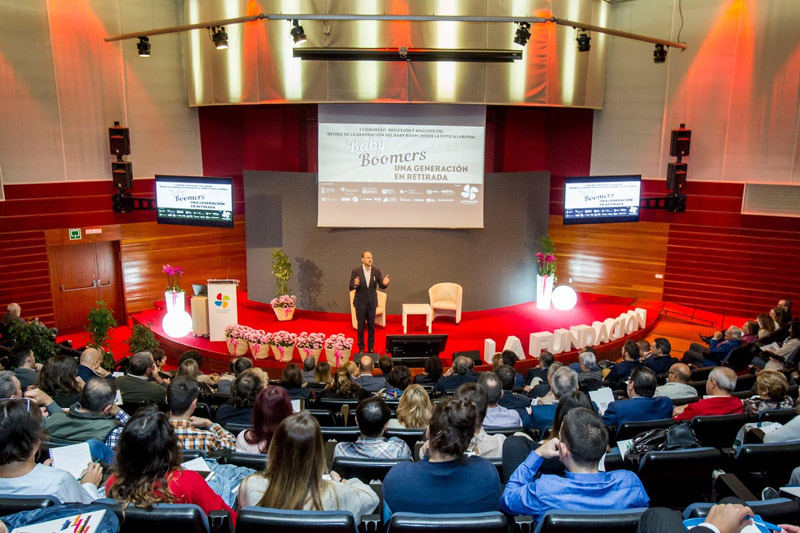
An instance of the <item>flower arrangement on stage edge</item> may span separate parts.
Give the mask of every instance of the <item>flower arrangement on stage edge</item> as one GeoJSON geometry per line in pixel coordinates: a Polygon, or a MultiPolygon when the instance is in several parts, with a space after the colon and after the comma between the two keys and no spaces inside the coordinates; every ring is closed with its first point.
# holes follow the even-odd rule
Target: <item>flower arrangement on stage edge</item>
{"type": "Polygon", "coordinates": [[[325,335],[322,333],[311,333],[303,332],[297,336],[296,345],[302,360],[310,356],[318,358],[325,343],[325,335]]]}
{"type": "Polygon", "coordinates": [[[168,279],[167,291],[172,292],[183,292],[183,290],[179,287],[181,274],[183,273],[182,267],[176,266],[172,266],[168,264],[162,265],[162,272],[166,274],[168,279]]]}
{"type": "Polygon", "coordinates": [[[271,334],[270,343],[272,346],[272,351],[276,359],[283,362],[287,362],[291,361],[297,339],[297,334],[282,330],[271,334]]]}
{"type": "Polygon", "coordinates": [[[334,363],[337,368],[340,364],[348,360],[355,340],[340,333],[332,335],[325,340],[324,346],[326,350],[326,354],[329,363],[334,363]]]}
{"type": "Polygon", "coordinates": [[[555,278],[556,266],[556,250],[553,242],[549,234],[541,237],[539,250],[536,255],[538,266],[538,274],[543,277],[548,276],[555,278]]]}
{"type": "Polygon", "coordinates": [[[253,330],[251,327],[236,324],[232,324],[225,327],[225,334],[227,341],[228,349],[230,354],[240,356],[245,354],[249,348],[249,342],[248,338],[253,330]]]}
{"type": "Polygon", "coordinates": [[[268,333],[263,330],[256,330],[251,328],[245,335],[245,337],[249,344],[250,350],[255,359],[267,358],[269,349],[267,345],[271,343],[272,334],[268,333]],[[258,356],[262,349],[266,349],[266,355],[258,356]]]}

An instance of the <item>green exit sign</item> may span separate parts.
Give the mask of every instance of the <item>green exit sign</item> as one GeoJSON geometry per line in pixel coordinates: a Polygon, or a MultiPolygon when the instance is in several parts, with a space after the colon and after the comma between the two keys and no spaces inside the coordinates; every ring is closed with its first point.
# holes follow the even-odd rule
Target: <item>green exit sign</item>
{"type": "Polygon", "coordinates": [[[82,237],[81,232],[81,228],[70,228],[69,231],[69,239],[72,240],[80,240],[82,237]]]}

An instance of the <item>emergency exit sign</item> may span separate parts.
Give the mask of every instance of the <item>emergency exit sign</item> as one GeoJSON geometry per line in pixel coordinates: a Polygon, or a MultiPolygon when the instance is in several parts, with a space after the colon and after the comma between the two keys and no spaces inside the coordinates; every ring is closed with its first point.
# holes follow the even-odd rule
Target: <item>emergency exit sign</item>
{"type": "Polygon", "coordinates": [[[82,237],[80,228],[70,228],[69,231],[69,240],[80,240],[82,237]]]}

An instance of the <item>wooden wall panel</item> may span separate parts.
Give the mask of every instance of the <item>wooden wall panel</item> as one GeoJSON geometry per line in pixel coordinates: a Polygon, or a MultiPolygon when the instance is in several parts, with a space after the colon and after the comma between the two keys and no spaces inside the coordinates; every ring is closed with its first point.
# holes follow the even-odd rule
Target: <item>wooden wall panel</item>
{"type": "Polygon", "coordinates": [[[41,231],[9,231],[0,233],[0,271],[4,273],[0,279],[0,313],[5,313],[5,307],[13,301],[21,305],[23,318],[30,319],[37,317],[49,326],[54,326],[53,306],[45,234],[41,231]]]}
{"type": "Polygon", "coordinates": [[[556,247],[558,260],[557,275],[560,283],[569,283],[576,291],[580,291],[645,299],[662,300],[663,280],[656,277],[664,275],[669,225],[657,222],[624,223],[564,226],[562,216],[550,216],[549,231],[556,247]]]}

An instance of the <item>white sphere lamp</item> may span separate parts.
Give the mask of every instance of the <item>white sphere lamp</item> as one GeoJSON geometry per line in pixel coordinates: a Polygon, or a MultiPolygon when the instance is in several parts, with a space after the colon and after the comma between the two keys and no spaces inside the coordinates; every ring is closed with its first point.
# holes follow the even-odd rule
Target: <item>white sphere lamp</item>
{"type": "Polygon", "coordinates": [[[166,335],[172,338],[179,338],[188,335],[192,329],[192,317],[183,309],[174,308],[169,310],[162,320],[162,327],[166,335]]]}
{"type": "Polygon", "coordinates": [[[552,293],[552,304],[557,310],[566,311],[573,309],[577,302],[577,294],[570,286],[562,285],[555,288],[552,293]]]}

